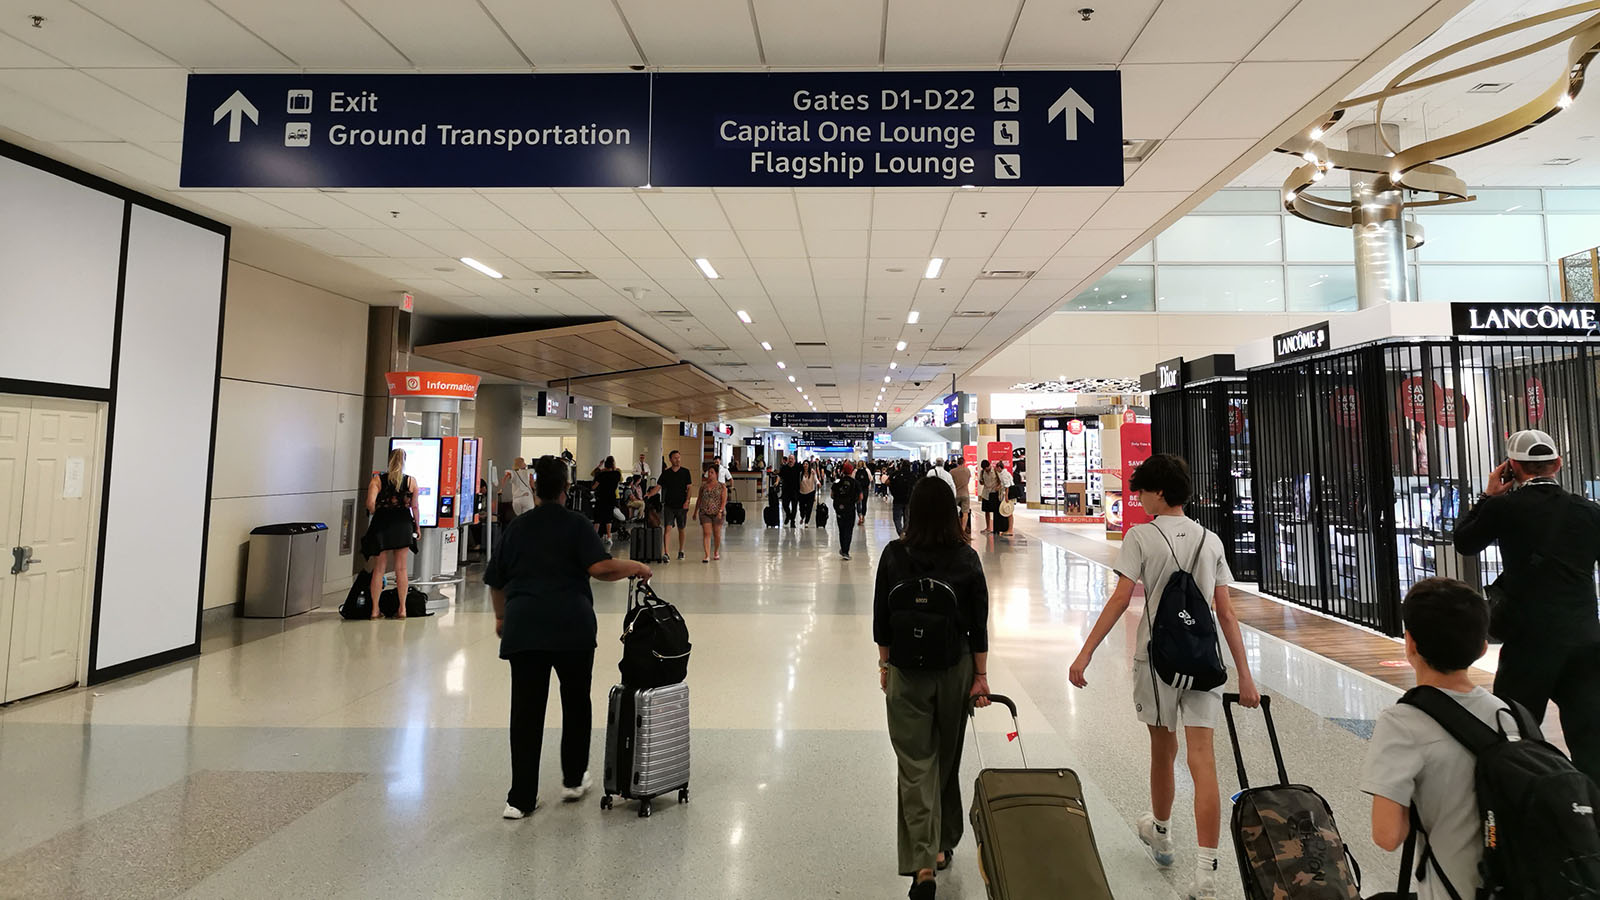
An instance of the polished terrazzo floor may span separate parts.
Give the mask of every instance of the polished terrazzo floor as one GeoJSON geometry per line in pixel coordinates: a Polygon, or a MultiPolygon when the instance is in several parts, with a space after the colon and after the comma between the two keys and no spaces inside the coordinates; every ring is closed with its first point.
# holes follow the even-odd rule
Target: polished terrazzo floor
{"type": "MultiPolygon", "coordinates": [[[[0,708],[0,897],[389,898],[431,897],[903,898],[906,882],[895,873],[893,767],[870,635],[871,585],[877,554],[893,535],[886,508],[875,503],[849,563],[837,558],[835,531],[730,527],[722,561],[702,566],[697,555],[658,569],[657,590],[684,610],[692,631],[693,801],[639,820],[628,807],[602,813],[596,801],[549,805],[522,823],[499,819],[509,765],[504,728],[510,691],[484,589],[476,583],[436,616],[402,622],[342,622],[329,607],[288,622],[230,622],[210,631],[201,657],[124,680],[0,708]]],[[[1073,767],[1083,776],[1101,853],[1118,898],[1182,898],[1194,862],[1185,768],[1179,764],[1178,863],[1169,873],[1152,868],[1130,826],[1145,804],[1146,739],[1131,702],[1132,629],[1120,625],[1096,658],[1087,691],[1068,686],[1067,667],[1112,586],[1108,570],[1072,552],[1069,532],[1024,519],[1014,542],[979,541],[991,589],[991,687],[1017,699],[1030,764],[1073,767]]],[[[1368,840],[1368,801],[1354,787],[1372,720],[1399,691],[1264,633],[1246,631],[1262,690],[1271,693],[1291,775],[1325,794],[1366,873],[1366,894],[1392,885],[1396,861],[1368,840]]],[[[612,679],[624,589],[606,584],[596,590],[602,634],[593,693],[599,711],[612,679]]],[[[978,900],[984,893],[969,839],[940,881],[939,897],[978,900]]],[[[997,708],[980,714],[981,748],[989,765],[1016,765],[1008,718],[997,708]]],[[[1260,778],[1271,771],[1264,727],[1246,712],[1247,761],[1260,778]]],[[[1225,736],[1218,738],[1224,798],[1238,788],[1225,736]]],[[[1225,830],[1222,896],[1241,896],[1225,830]]],[[[556,730],[547,731],[545,792],[554,799],[556,730]]],[[[604,725],[598,715],[593,736],[596,776],[604,725]]]]}

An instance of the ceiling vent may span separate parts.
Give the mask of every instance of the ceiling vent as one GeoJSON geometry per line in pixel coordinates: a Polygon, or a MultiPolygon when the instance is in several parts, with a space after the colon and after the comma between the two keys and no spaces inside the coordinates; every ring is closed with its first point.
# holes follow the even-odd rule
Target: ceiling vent
{"type": "Polygon", "coordinates": [[[1574,164],[1580,160],[1577,158],[1559,157],[1545,161],[1542,165],[1549,166],[1569,166],[1574,164]]]}
{"type": "Polygon", "coordinates": [[[1037,270],[1017,270],[995,269],[987,269],[980,272],[979,279],[996,280],[1025,280],[1033,277],[1037,270]]]}
{"type": "Polygon", "coordinates": [[[1508,82],[1486,82],[1476,84],[1468,90],[1468,93],[1485,94],[1493,94],[1500,93],[1512,85],[1508,82]]]}
{"type": "Polygon", "coordinates": [[[730,348],[726,346],[709,345],[695,348],[697,351],[702,352],[714,353],[727,352],[730,348]]]}
{"type": "Polygon", "coordinates": [[[958,310],[952,314],[952,318],[989,318],[994,316],[995,312],[991,311],[973,310],[958,310]]]}
{"type": "Polygon", "coordinates": [[[809,364],[804,368],[816,370],[826,370],[831,368],[831,365],[819,364],[809,364]]]}
{"type": "Polygon", "coordinates": [[[1124,139],[1123,144],[1123,152],[1124,162],[1141,162],[1147,158],[1162,141],[1155,139],[1124,139]]]}
{"type": "Polygon", "coordinates": [[[826,383],[820,382],[815,385],[819,388],[836,388],[838,384],[834,383],[826,383]]]}
{"type": "Polygon", "coordinates": [[[929,352],[958,352],[963,351],[966,347],[954,346],[934,346],[936,347],[931,347],[929,352]]]}
{"type": "Polygon", "coordinates": [[[692,314],[686,310],[680,309],[664,309],[652,311],[652,315],[657,317],[666,318],[693,318],[692,314]]]}
{"type": "Polygon", "coordinates": [[[798,348],[802,347],[817,348],[827,347],[826,342],[818,341],[801,341],[794,343],[794,346],[798,348]]]}
{"type": "Polygon", "coordinates": [[[586,270],[552,270],[535,272],[545,280],[598,280],[594,274],[586,270]]]}

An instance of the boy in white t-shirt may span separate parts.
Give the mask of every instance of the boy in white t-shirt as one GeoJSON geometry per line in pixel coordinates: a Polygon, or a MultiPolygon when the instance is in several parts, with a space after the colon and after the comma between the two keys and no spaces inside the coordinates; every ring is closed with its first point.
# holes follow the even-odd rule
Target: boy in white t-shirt
{"type": "Polygon", "coordinates": [[[1167,867],[1176,861],[1170,825],[1175,793],[1174,771],[1178,750],[1177,727],[1184,726],[1188,765],[1195,789],[1197,868],[1189,900],[1216,900],[1221,811],[1213,741],[1222,688],[1206,691],[1178,689],[1158,679],[1147,660],[1151,626],[1163,591],[1172,574],[1182,568],[1190,572],[1202,593],[1212,598],[1213,610],[1238,672],[1238,688],[1243,706],[1254,707],[1260,703],[1227,586],[1233,579],[1219,538],[1185,515],[1183,507],[1192,491],[1188,464],[1173,454],[1156,454],[1134,471],[1129,486],[1153,521],[1128,530],[1116,567],[1120,580],[1070,670],[1070,681],[1079,688],[1086,687],[1085,673],[1094,652],[1129,608],[1136,581],[1145,585],[1145,610],[1139,621],[1134,664],[1134,698],[1137,717],[1148,726],[1151,747],[1150,782],[1152,809],[1139,817],[1137,831],[1157,865],[1167,867]]]}

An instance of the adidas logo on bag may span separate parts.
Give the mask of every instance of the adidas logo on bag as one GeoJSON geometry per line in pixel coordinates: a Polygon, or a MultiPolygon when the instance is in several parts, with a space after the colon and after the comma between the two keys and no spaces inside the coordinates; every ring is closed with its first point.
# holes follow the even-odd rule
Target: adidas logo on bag
{"type": "Polygon", "coordinates": [[[1181,610],[1178,615],[1185,625],[1191,627],[1195,625],[1195,620],[1187,610],[1181,610]]]}

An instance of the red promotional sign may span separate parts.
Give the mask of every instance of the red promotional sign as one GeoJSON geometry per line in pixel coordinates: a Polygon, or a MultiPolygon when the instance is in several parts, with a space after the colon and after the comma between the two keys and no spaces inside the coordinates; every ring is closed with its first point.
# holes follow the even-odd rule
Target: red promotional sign
{"type": "Polygon", "coordinates": [[[1136,424],[1137,420],[1136,412],[1131,408],[1124,410],[1123,417],[1123,424],[1136,424]]]}
{"type": "Polygon", "coordinates": [[[1538,378],[1529,376],[1526,380],[1524,387],[1524,398],[1529,424],[1538,424],[1545,417],[1546,397],[1544,387],[1538,378]]]}
{"type": "Polygon", "coordinates": [[[976,465],[978,461],[978,449],[976,445],[963,445],[963,460],[966,465],[976,465]]]}
{"type": "Polygon", "coordinates": [[[1074,435],[1081,435],[1084,430],[1084,424],[1082,420],[1078,419],[1069,419],[1066,424],[1066,428],[1068,432],[1074,435]]]}
{"type": "Polygon", "coordinates": [[[1228,429],[1230,436],[1237,437],[1243,433],[1245,425],[1245,419],[1243,410],[1238,404],[1230,404],[1228,408],[1228,429]]]}
{"type": "MultiPolygon", "coordinates": [[[[1402,416],[1422,424],[1427,424],[1427,400],[1428,384],[1420,375],[1403,380],[1400,387],[1400,401],[1402,416]]],[[[1442,403],[1442,390],[1437,385],[1433,385],[1435,409],[1442,403]]]]}
{"type": "Polygon", "coordinates": [[[479,376],[458,373],[436,372],[390,372],[385,375],[391,397],[421,397],[474,400],[480,382],[479,376]]]}
{"type": "MultiPolygon", "coordinates": [[[[1355,388],[1348,387],[1335,389],[1330,399],[1330,412],[1336,424],[1348,428],[1358,428],[1360,423],[1361,409],[1359,393],[1355,388]]],[[[1411,416],[1408,410],[1405,415],[1411,416]]]]}
{"type": "Polygon", "coordinates": [[[1455,428],[1460,420],[1466,418],[1470,411],[1467,399],[1459,394],[1453,389],[1440,389],[1436,388],[1436,395],[1440,401],[1437,409],[1436,420],[1440,426],[1449,429],[1455,428]]]}
{"type": "Polygon", "coordinates": [[[1009,442],[997,442],[988,443],[986,454],[988,460],[991,464],[1000,463],[1010,463],[1013,459],[1013,444],[1009,442]]]}
{"type": "MultiPolygon", "coordinates": [[[[1119,430],[1121,439],[1121,480],[1124,487],[1121,520],[1121,532],[1125,535],[1132,526],[1151,521],[1150,517],[1138,501],[1137,494],[1127,488],[1131,481],[1133,471],[1151,456],[1152,448],[1151,425],[1137,424],[1125,425],[1119,430]]],[[[1107,492],[1107,507],[1110,508],[1110,492],[1107,492]]]]}

